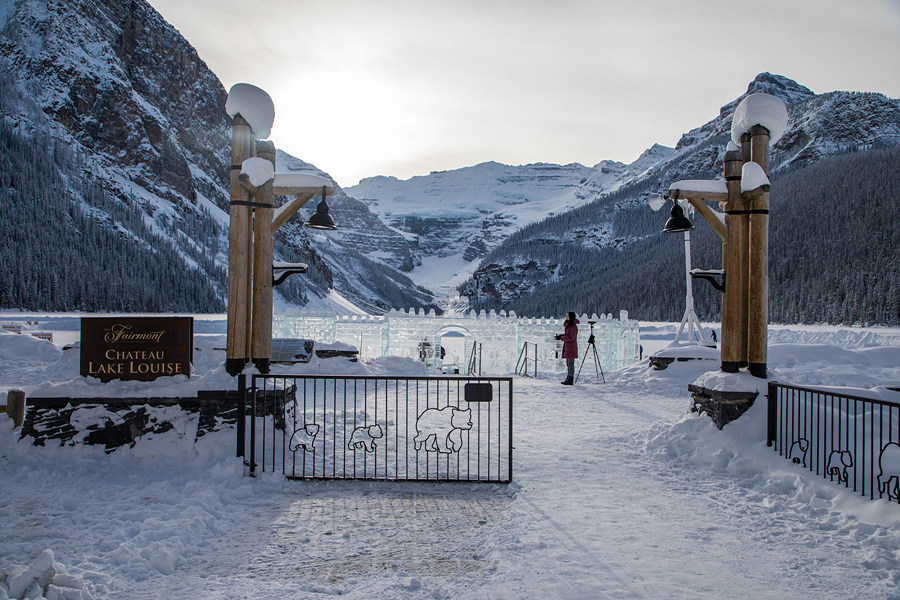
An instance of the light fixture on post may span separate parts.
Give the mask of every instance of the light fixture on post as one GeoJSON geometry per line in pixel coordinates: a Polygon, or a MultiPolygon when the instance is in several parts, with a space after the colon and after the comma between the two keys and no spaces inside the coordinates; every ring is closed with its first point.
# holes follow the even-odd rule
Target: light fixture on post
{"type": "MultiPolygon", "coordinates": [[[[684,232],[686,236],[686,249],[689,249],[689,231],[695,228],[688,218],[684,215],[684,211],[678,202],[679,201],[675,201],[670,213],[670,217],[663,228],[663,232],[668,233],[673,233],[684,232]]],[[[689,261],[689,253],[688,258],[689,261]]]]}
{"type": "Polygon", "coordinates": [[[324,230],[336,230],[337,228],[334,220],[330,214],[328,205],[325,198],[326,194],[326,190],[323,185],[322,194],[322,198],[317,207],[316,211],[305,224],[306,227],[324,230]]]}
{"type": "MultiPolygon", "coordinates": [[[[673,200],[673,206],[668,219],[663,229],[663,233],[684,233],[686,283],[685,312],[672,345],[680,345],[683,332],[687,326],[688,332],[688,343],[702,346],[715,347],[715,343],[707,338],[694,309],[692,286],[690,232],[694,227],[690,220],[685,216],[681,203],[677,200],[673,200]],[[695,342],[695,332],[697,337],[695,342]]],[[[666,199],[659,194],[650,199],[648,203],[654,211],[660,210],[664,205],[666,199]]]]}

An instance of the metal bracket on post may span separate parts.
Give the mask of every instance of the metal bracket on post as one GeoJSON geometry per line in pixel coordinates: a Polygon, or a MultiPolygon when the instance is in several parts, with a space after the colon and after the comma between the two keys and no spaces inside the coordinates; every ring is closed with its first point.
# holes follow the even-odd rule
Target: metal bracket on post
{"type": "Polygon", "coordinates": [[[304,263],[291,263],[279,262],[273,264],[273,286],[277,286],[284,282],[290,275],[297,274],[304,274],[308,272],[308,265],[304,263]]]}
{"type": "Polygon", "coordinates": [[[725,292],[726,275],[725,270],[720,269],[716,270],[706,270],[694,269],[689,272],[692,278],[708,281],[717,290],[721,293],[725,292]],[[721,276],[721,282],[716,279],[717,276],[721,276]]]}

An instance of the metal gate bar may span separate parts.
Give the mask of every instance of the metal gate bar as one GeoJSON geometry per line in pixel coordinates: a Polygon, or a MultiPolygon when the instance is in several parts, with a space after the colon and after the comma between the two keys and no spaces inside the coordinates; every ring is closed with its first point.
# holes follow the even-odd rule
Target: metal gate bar
{"type": "Polygon", "coordinates": [[[374,377],[318,375],[253,375],[250,396],[251,470],[273,471],[279,469],[290,479],[355,479],[401,481],[464,481],[506,483],[512,480],[512,377],[374,377]],[[259,464],[254,460],[259,443],[259,464]]]}

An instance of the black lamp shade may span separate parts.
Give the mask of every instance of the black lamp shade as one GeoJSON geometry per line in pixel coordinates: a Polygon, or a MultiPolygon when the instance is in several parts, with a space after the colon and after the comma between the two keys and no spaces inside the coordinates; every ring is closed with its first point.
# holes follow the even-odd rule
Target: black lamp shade
{"type": "Polygon", "coordinates": [[[317,206],[316,211],[305,225],[310,228],[326,230],[336,230],[337,228],[334,220],[329,213],[329,208],[323,195],[323,197],[317,206]]]}
{"type": "Polygon", "coordinates": [[[685,232],[694,229],[694,227],[690,221],[685,216],[683,210],[679,204],[676,202],[671,210],[670,217],[667,221],[662,232],[669,233],[685,232]]]}

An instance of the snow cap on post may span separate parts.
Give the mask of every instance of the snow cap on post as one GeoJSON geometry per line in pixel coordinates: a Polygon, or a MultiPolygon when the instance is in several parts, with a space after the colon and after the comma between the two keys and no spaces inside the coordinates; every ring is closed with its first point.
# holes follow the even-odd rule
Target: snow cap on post
{"type": "Polygon", "coordinates": [[[742,193],[752,191],[770,185],[770,180],[761,166],[757,162],[750,161],[743,164],[742,170],[741,189],[742,193]]]}
{"type": "Polygon", "coordinates": [[[270,96],[262,89],[247,83],[237,83],[231,87],[226,102],[226,112],[231,117],[240,114],[249,124],[257,139],[265,139],[269,137],[274,120],[274,105],[270,96]]]}
{"type": "Polygon", "coordinates": [[[274,178],[274,165],[268,160],[258,157],[252,157],[243,161],[241,171],[241,175],[247,175],[252,185],[258,189],[268,181],[274,178]]]}
{"type": "Polygon", "coordinates": [[[773,95],[762,93],[753,93],[744,98],[735,110],[732,123],[731,138],[735,144],[740,144],[741,136],[749,131],[754,125],[761,125],[770,131],[770,144],[774,144],[782,135],[785,131],[788,119],[788,113],[783,101],[773,95]]]}

